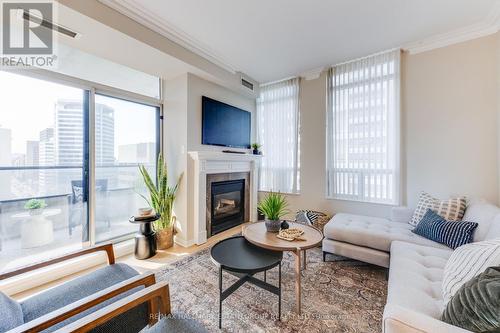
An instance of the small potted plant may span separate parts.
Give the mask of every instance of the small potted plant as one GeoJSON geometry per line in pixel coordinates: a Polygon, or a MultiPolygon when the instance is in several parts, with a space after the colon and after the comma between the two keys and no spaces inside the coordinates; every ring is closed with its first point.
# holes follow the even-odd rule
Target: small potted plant
{"type": "Polygon", "coordinates": [[[267,231],[276,233],[280,230],[281,222],[281,218],[286,215],[290,211],[287,209],[288,205],[285,196],[280,193],[270,192],[266,196],[258,205],[258,209],[266,218],[265,223],[267,231]]]}
{"type": "Polygon", "coordinates": [[[256,155],[260,155],[261,153],[259,149],[263,146],[258,143],[253,143],[251,146],[253,150],[253,154],[256,155]]]}
{"type": "Polygon", "coordinates": [[[43,209],[47,207],[47,205],[45,201],[41,199],[31,199],[24,204],[24,208],[28,210],[30,215],[32,216],[41,215],[43,211],[43,209]]]}
{"type": "Polygon", "coordinates": [[[156,234],[157,245],[158,249],[167,249],[173,246],[174,224],[175,218],[173,214],[173,205],[176,198],[176,194],[182,177],[182,173],[174,186],[169,185],[167,166],[161,153],[158,157],[157,167],[156,184],[154,182],[146,169],[143,165],[139,166],[139,169],[149,193],[150,198],[149,199],[141,195],[155,211],[162,216],[154,223],[154,227],[156,234]]]}

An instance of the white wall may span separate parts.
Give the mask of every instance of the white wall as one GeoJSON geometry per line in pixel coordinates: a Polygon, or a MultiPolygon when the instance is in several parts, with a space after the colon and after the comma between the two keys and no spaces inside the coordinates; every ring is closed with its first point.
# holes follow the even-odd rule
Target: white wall
{"type": "Polygon", "coordinates": [[[184,175],[175,205],[175,212],[180,232],[176,237],[176,242],[185,246],[193,245],[194,233],[194,205],[193,201],[194,185],[192,179],[192,172],[193,164],[187,152],[194,151],[221,150],[225,149],[221,147],[201,145],[202,117],[201,101],[203,95],[248,111],[252,113],[252,120],[254,119],[255,109],[255,99],[241,95],[214,83],[200,78],[193,74],[187,73],[175,79],[166,81],[164,85],[164,149],[170,170],[170,176],[172,180],[183,172],[184,175]]]}
{"type": "Polygon", "coordinates": [[[188,202],[187,179],[186,175],[187,165],[187,155],[186,151],[187,141],[187,80],[187,74],[183,74],[177,78],[168,81],[164,81],[163,88],[164,103],[163,108],[164,119],[163,124],[163,150],[168,168],[170,183],[173,184],[183,173],[183,177],[179,187],[175,204],[174,211],[176,218],[176,226],[177,230],[181,231],[176,237],[177,242],[184,244],[187,242],[187,234],[188,224],[187,210],[188,202]]]}
{"type": "MultiPolygon", "coordinates": [[[[498,129],[498,122],[500,86],[500,73],[498,69],[500,62],[499,44],[500,34],[486,37],[414,55],[403,54],[402,65],[402,122],[403,204],[415,205],[420,191],[424,190],[436,196],[445,198],[455,193],[473,197],[480,196],[497,203],[499,198],[498,129]]],[[[292,210],[303,209],[315,209],[331,213],[344,212],[378,216],[389,216],[391,206],[325,199],[325,172],[326,76],[324,72],[317,80],[301,80],[301,194],[288,196],[292,210]]]]}
{"type": "MultiPolygon", "coordinates": [[[[193,74],[188,74],[188,122],[189,126],[188,143],[188,150],[193,151],[216,150],[221,151],[229,148],[224,148],[216,146],[212,146],[202,145],[202,121],[202,96],[206,96],[252,113],[252,130],[254,127],[254,118],[256,107],[255,99],[238,94],[219,85],[203,79],[193,74]]],[[[255,134],[252,131],[252,142],[255,134]]],[[[233,150],[242,150],[240,149],[230,149],[233,150]]],[[[242,151],[248,151],[243,149],[242,151]]]]}
{"type": "Polygon", "coordinates": [[[497,34],[424,53],[404,57],[403,103],[404,129],[406,144],[406,173],[407,201],[411,206],[416,205],[418,192],[425,190],[440,197],[446,197],[452,194],[464,194],[471,197],[481,196],[493,202],[498,202],[497,98],[496,93],[497,71],[497,34]]]}

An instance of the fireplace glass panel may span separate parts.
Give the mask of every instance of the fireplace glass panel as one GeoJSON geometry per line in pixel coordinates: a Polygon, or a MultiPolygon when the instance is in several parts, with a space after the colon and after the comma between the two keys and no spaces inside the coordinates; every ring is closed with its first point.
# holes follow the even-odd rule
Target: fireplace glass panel
{"type": "Polygon", "coordinates": [[[245,179],[235,180],[212,183],[211,190],[211,217],[210,234],[212,235],[240,224],[244,222],[245,210],[244,204],[245,200],[245,179]]]}
{"type": "Polygon", "coordinates": [[[241,192],[237,191],[227,193],[215,195],[214,202],[214,218],[223,218],[231,215],[238,214],[240,211],[241,199],[240,201],[241,192]]]}

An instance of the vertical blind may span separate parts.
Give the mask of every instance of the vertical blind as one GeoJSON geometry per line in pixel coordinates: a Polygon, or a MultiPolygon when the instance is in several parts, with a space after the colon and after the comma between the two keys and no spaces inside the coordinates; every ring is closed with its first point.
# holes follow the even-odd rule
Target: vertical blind
{"type": "Polygon", "coordinates": [[[400,50],[395,50],[335,66],[330,71],[328,76],[327,145],[327,196],[331,198],[370,202],[393,204],[399,204],[400,165],[400,50]]]}
{"type": "Polygon", "coordinates": [[[257,132],[258,142],[262,145],[263,155],[259,178],[259,191],[272,191],[286,193],[297,193],[299,189],[299,115],[299,79],[295,78],[260,87],[260,95],[257,101],[257,132]]]}

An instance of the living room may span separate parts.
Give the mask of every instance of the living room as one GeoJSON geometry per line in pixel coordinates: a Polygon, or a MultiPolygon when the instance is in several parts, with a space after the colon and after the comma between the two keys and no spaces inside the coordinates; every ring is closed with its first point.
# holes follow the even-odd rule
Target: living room
{"type": "Polygon", "coordinates": [[[500,140],[500,2],[485,0],[273,1],[90,0],[26,1],[1,1],[2,21],[0,128],[0,332],[221,332],[497,332],[500,328],[500,140]]]}

